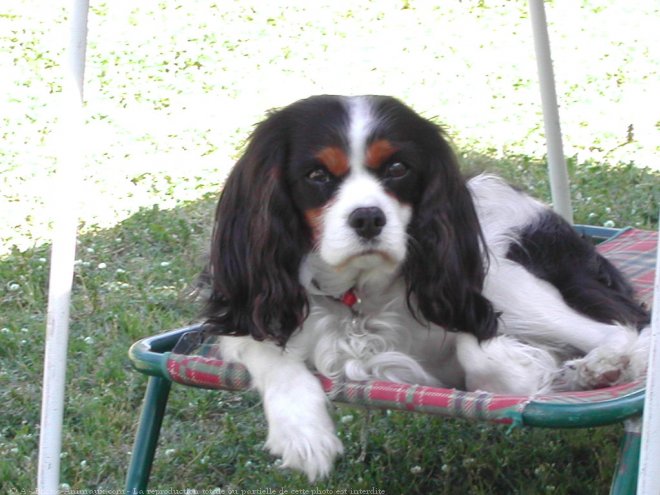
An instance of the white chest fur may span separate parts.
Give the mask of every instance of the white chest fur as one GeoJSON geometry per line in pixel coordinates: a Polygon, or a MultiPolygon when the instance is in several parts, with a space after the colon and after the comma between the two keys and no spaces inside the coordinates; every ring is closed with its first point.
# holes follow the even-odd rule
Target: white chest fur
{"type": "Polygon", "coordinates": [[[442,385],[435,377],[440,368],[458,365],[450,357],[453,353],[453,338],[440,329],[420,324],[410,313],[405,300],[403,288],[395,286],[377,298],[367,297],[351,308],[339,301],[326,296],[313,296],[310,301],[310,314],[298,336],[306,342],[299,342],[308,349],[307,358],[310,365],[324,375],[334,379],[362,380],[379,379],[397,382],[433,385],[442,385]]]}

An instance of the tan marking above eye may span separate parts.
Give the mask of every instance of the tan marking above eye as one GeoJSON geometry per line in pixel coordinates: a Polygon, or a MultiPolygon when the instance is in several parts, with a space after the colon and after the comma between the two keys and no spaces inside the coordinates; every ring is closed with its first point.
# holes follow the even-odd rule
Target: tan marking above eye
{"type": "Polygon", "coordinates": [[[375,169],[380,168],[387,160],[391,158],[394,153],[400,150],[389,141],[384,139],[382,139],[374,142],[368,147],[366,155],[366,163],[368,168],[375,169]]]}
{"type": "Polygon", "coordinates": [[[315,156],[326,168],[330,173],[336,177],[340,177],[347,174],[349,169],[348,157],[343,149],[336,147],[324,147],[315,156]]]}

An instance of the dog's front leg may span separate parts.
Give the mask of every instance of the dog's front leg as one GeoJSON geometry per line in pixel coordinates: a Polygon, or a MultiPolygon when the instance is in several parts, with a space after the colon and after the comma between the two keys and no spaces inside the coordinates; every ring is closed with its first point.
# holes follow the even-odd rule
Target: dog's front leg
{"type": "Polygon", "coordinates": [[[318,380],[306,366],[302,358],[269,342],[259,342],[247,337],[225,337],[222,341],[222,354],[226,360],[241,363],[246,366],[252,377],[253,385],[263,397],[264,408],[269,427],[266,447],[271,453],[282,457],[282,466],[303,471],[311,481],[327,476],[331,471],[335,458],[342,453],[343,447],[335,432],[335,428],[327,408],[327,398],[318,380]]]}

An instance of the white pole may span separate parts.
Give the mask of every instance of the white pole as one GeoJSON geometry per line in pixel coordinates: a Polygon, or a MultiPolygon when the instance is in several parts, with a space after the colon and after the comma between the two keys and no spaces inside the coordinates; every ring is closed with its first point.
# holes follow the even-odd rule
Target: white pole
{"type": "Polygon", "coordinates": [[[651,341],[647,375],[645,400],[643,417],[639,475],[637,493],[639,495],[655,495],[660,494],[660,467],[657,463],[660,459],[660,247],[657,253],[652,312],[651,341]]]}
{"type": "Polygon", "coordinates": [[[70,0],[69,17],[69,36],[66,58],[63,65],[65,69],[58,141],[58,168],[53,197],[54,229],[52,243],[47,318],[38,465],[37,494],[42,495],[57,495],[59,488],[60,462],[69,322],[69,309],[72,285],[78,220],[75,202],[84,153],[81,145],[84,141],[82,135],[83,123],[82,104],[89,0],[70,0]]]}
{"type": "Polygon", "coordinates": [[[534,41],[539,79],[546,137],[549,174],[553,205],[555,210],[572,224],[573,220],[568,174],[564,155],[557,100],[547,23],[543,0],[529,0],[529,5],[534,41]]]}

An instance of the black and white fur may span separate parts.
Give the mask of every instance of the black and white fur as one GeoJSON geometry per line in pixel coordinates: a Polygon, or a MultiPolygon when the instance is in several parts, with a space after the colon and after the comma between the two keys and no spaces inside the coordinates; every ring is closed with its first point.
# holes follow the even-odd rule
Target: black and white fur
{"type": "Polygon", "coordinates": [[[460,175],[453,152],[439,128],[393,98],[377,96],[346,97],[318,95],[276,111],[257,127],[228,180],[218,205],[209,268],[210,292],[205,311],[207,331],[220,334],[223,358],[246,365],[262,398],[269,427],[266,447],[284,460],[282,465],[304,471],[311,480],[327,475],[342,447],[327,409],[327,398],[311,369],[335,379],[362,380],[377,379],[523,395],[554,390],[572,390],[618,383],[644,371],[646,342],[637,331],[648,325],[648,316],[633,300],[632,291],[619,272],[547,207],[492,175],[481,175],[467,181],[460,175]],[[360,300],[351,308],[340,300],[349,292],[360,300]]]}

